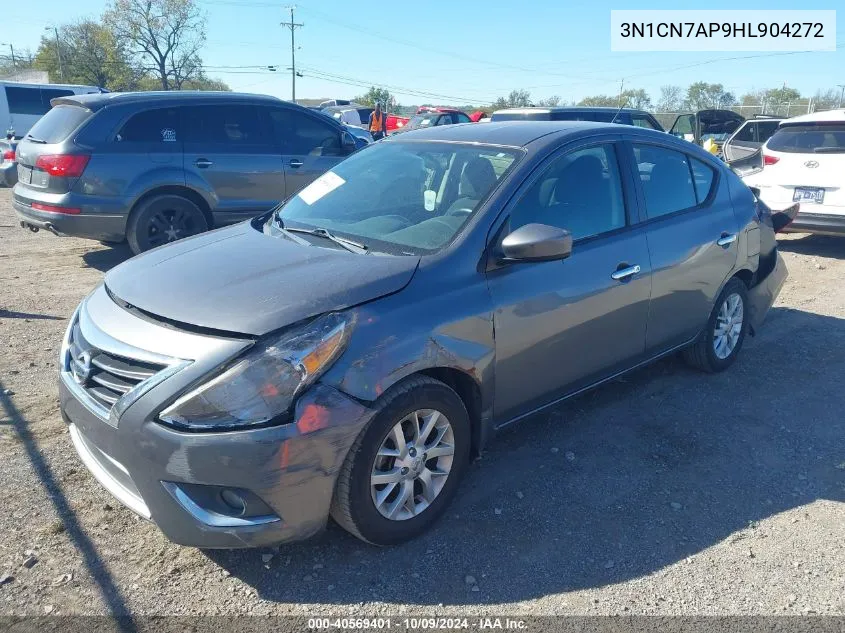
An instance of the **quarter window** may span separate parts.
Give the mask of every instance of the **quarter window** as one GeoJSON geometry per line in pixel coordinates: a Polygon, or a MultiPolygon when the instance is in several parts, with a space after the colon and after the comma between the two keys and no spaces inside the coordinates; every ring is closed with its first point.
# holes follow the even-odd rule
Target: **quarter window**
{"type": "Polygon", "coordinates": [[[540,223],[568,230],[576,240],[601,234],[624,227],[626,223],[625,208],[616,151],[612,144],[603,144],[569,153],[555,160],[515,206],[510,219],[511,231],[529,223],[540,223]]]}
{"type": "Polygon", "coordinates": [[[648,117],[641,115],[632,115],[632,124],[638,127],[655,130],[658,129],[648,117]]]}
{"type": "Polygon", "coordinates": [[[715,178],[715,174],[714,170],[703,162],[689,157],[695,187],[697,202],[700,204],[708,198],[712,189],[715,178]]]}
{"type": "MultiPolygon", "coordinates": [[[[647,216],[652,219],[696,206],[699,201],[696,194],[696,186],[693,181],[690,162],[684,153],[657,146],[634,144],[634,151],[638,166],[638,172],[645,198],[647,216]]],[[[713,173],[711,168],[692,158],[697,165],[694,169],[701,175],[702,201],[705,197],[713,183],[713,173]]]]}
{"type": "Polygon", "coordinates": [[[115,137],[115,141],[122,142],[155,143],[181,142],[182,139],[178,109],[174,108],[148,110],[134,115],[127,121],[115,137]]]}

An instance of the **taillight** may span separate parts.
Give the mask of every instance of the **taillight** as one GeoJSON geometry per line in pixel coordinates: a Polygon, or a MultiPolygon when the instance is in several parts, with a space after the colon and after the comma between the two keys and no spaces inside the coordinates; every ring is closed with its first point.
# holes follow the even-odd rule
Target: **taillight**
{"type": "Polygon", "coordinates": [[[77,177],[81,176],[90,159],[90,155],[41,155],[36,161],[36,167],[42,169],[52,176],[65,177],[77,177]]]}
{"type": "Polygon", "coordinates": [[[4,161],[15,161],[16,156],[15,151],[16,150],[11,149],[7,150],[3,153],[2,157],[4,161]]]}
{"type": "Polygon", "coordinates": [[[772,165],[776,164],[780,160],[778,157],[770,155],[765,154],[764,153],[763,158],[764,165],[772,165]]]}

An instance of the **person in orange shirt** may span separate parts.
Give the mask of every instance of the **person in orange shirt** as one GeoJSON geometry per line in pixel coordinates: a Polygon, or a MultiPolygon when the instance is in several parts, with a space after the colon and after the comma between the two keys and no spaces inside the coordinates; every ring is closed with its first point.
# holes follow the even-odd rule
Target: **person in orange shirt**
{"type": "Polygon", "coordinates": [[[386,116],[381,109],[381,104],[377,102],[375,105],[375,110],[370,114],[368,125],[368,129],[372,136],[374,141],[376,141],[382,138],[386,135],[386,116]]]}

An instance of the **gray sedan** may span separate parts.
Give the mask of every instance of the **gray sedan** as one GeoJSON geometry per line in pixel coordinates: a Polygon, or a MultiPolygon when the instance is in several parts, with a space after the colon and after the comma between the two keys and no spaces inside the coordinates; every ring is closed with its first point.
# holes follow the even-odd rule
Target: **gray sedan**
{"type": "Polygon", "coordinates": [[[471,459],[482,451],[497,430],[676,350],[704,373],[725,370],[736,360],[746,336],[756,332],[787,276],[772,230],[790,219],[774,216],[726,166],[696,146],[658,132],[589,122],[495,122],[479,126],[450,126],[408,133],[365,148],[334,167],[279,208],[256,219],[152,250],[112,270],[72,317],[60,356],[61,409],[80,457],[99,482],[131,509],[154,522],[175,542],[202,547],[246,547],[304,538],[322,529],[330,515],[358,538],[380,545],[400,543],[428,529],[451,502],[471,459]]]}

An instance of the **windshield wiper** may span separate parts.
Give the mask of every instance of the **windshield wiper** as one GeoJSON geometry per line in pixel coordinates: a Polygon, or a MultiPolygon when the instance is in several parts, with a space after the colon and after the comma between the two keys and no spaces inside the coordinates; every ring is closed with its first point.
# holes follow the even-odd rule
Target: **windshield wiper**
{"type": "Polygon", "coordinates": [[[333,234],[326,229],[321,227],[310,229],[281,226],[282,230],[287,232],[307,234],[325,238],[341,246],[347,250],[359,254],[367,254],[369,249],[365,244],[359,243],[333,234]]]}
{"type": "Polygon", "coordinates": [[[25,136],[29,141],[34,142],[40,144],[47,144],[47,141],[42,139],[37,138],[30,135],[25,136]]]}

